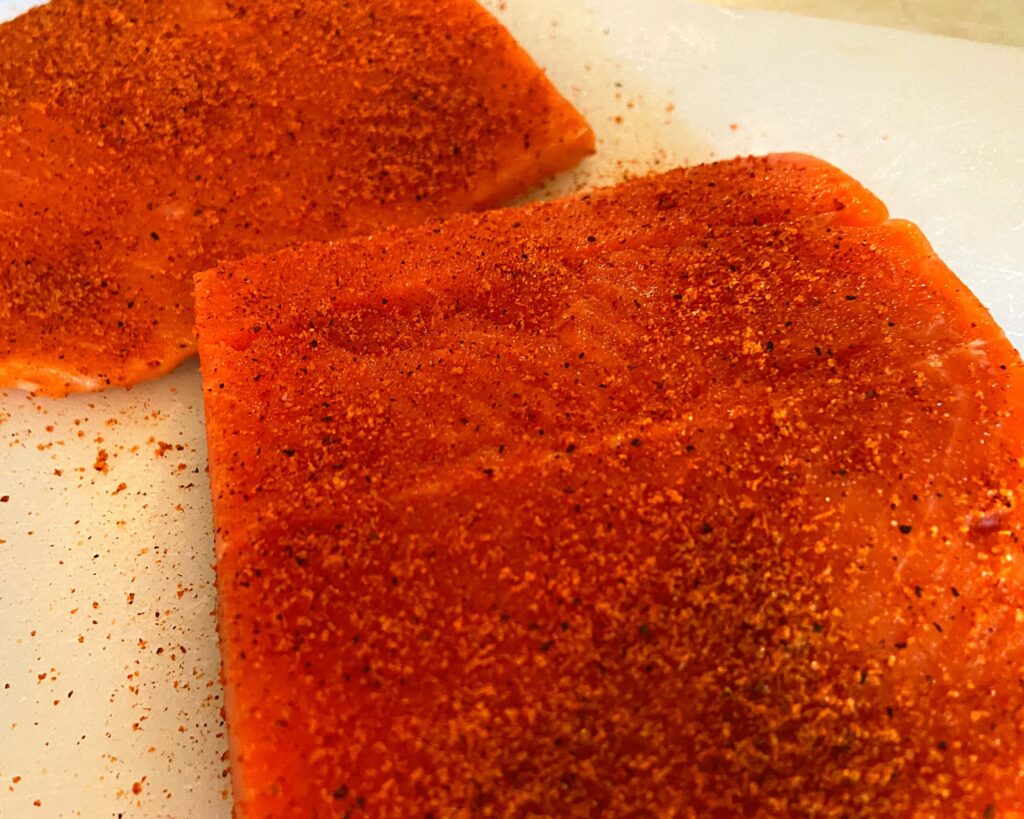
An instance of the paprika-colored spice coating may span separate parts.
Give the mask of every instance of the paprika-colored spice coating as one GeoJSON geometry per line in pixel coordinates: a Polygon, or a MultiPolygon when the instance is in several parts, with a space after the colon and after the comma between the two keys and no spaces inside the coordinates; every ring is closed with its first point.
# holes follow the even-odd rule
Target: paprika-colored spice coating
{"type": "Polygon", "coordinates": [[[472,0],[317,0],[310,2],[195,0],[152,3],[139,0],[55,0],[0,27],[0,226],[5,254],[0,261],[0,387],[22,387],[53,395],[133,383],[165,373],[194,351],[192,276],[205,266],[305,240],[341,238],[391,223],[408,225],[441,214],[493,205],[576,163],[594,148],[591,129],[498,23],[472,0]]]}
{"type": "Polygon", "coordinates": [[[253,258],[201,274],[196,292],[218,542],[221,629],[236,800],[246,817],[521,815],[1006,816],[1022,809],[1024,608],[1019,500],[1024,474],[1024,374],[1020,359],[988,315],[908,222],[890,222],[872,196],[815,160],[791,156],[723,163],[629,183],[585,197],[253,258]],[[766,193],[785,189],[790,196],[772,213],[766,193]],[[295,296],[277,286],[281,278],[301,284],[295,296]],[[836,198],[820,196],[830,174],[836,198]]]}

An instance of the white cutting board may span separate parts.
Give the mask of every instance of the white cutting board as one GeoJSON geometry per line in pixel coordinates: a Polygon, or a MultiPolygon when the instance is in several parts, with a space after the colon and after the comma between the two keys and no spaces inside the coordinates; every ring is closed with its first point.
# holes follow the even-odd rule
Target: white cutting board
{"type": "MultiPolygon", "coordinates": [[[[168,378],[133,389],[53,401],[0,392],[0,500],[0,589],[0,817],[228,817],[230,808],[215,637],[211,518],[198,370],[193,361],[168,378]],[[100,449],[107,451],[107,473],[94,469],[100,449]],[[161,441],[172,447],[157,457],[161,441]]],[[[489,5],[590,120],[599,136],[599,154],[549,188],[549,193],[624,175],[742,153],[797,150],[817,154],[851,172],[887,202],[893,214],[918,221],[946,261],[986,303],[1019,349],[1024,341],[1024,50],[781,15],[731,12],[675,0],[515,0],[489,5]]],[[[29,3],[0,1],[0,17],[7,19],[29,3]]]]}

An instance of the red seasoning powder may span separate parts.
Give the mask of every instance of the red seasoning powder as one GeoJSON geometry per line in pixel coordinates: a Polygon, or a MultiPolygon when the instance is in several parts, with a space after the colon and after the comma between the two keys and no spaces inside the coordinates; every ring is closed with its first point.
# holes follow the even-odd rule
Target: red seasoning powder
{"type": "Polygon", "coordinates": [[[22,387],[53,395],[134,383],[167,372],[194,351],[192,275],[217,262],[306,240],[340,238],[392,223],[410,225],[431,216],[493,205],[572,165],[594,149],[591,129],[501,26],[472,0],[351,0],[149,3],[142,0],[54,0],[0,27],[0,209],[5,213],[4,256],[0,266],[0,387],[22,387]]]}
{"type": "Polygon", "coordinates": [[[909,223],[885,221],[885,207],[847,176],[807,156],[775,156],[674,171],[565,201],[479,215],[221,266],[199,276],[198,313],[218,543],[218,577],[233,773],[239,814],[247,817],[515,815],[1006,815],[1022,809],[1024,744],[1022,521],[1024,371],[1019,357],[985,311],[909,223]]]}

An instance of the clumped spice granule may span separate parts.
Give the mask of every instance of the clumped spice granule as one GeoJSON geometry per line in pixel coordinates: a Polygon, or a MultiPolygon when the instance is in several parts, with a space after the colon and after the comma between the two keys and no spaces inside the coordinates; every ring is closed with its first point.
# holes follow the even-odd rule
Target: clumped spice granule
{"type": "Polygon", "coordinates": [[[887,221],[884,206],[848,177],[808,156],[772,156],[679,170],[565,201],[476,215],[326,246],[314,245],[218,267],[198,279],[198,313],[216,517],[222,641],[237,804],[245,816],[459,815],[1000,815],[1024,808],[1022,521],[1024,371],[1019,357],[984,310],[907,222],[887,221]]]}
{"type": "Polygon", "coordinates": [[[164,373],[194,351],[192,280],[194,272],[224,260],[311,240],[335,239],[389,224],[411,225],[431,216],[493,205],[572,165],[594,148],[591,129],[503,28],[472,0],[316,0],[312,2],[168,2],[55,0],[0,27],[0,230],[6,255],[0,260],[0,384],[56,394],[132,383],[164,373]]]}

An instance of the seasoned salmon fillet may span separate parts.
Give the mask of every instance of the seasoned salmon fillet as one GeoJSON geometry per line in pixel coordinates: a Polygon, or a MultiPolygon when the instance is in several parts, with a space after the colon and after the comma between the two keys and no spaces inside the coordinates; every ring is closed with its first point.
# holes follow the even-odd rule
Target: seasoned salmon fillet
{"type": "Polygon", "coordinates": [[[55,0],[0,27],[0,237],[6,252],[0,267],[0,387],[19,387],[53,395],[133,383],[162,374],[195,351],[192,274],[217,262],[305,241],[341,238],[391,223],[409,225],[440,214],[490,206],[519,194],[552,173],[568,168],[594,149],[592,130],[502,27],[472,0],[328,0],[272,2],[55,0]]]}
{"type": "Polygon", "coordinates": [[[1024,587],[1020,498],[1024,477],[1024,370],[1019,356],[987,313],[910,223],[892,220],[869,192],[821,161],[792,155],[724,162],[642,179],[568,200],[474,215],[221,265],[197,278],[198,320],[216,520],[221,636],[237,810],[245,817],[522,815],[1005,816],[1024,810],[1024,587]]]}

